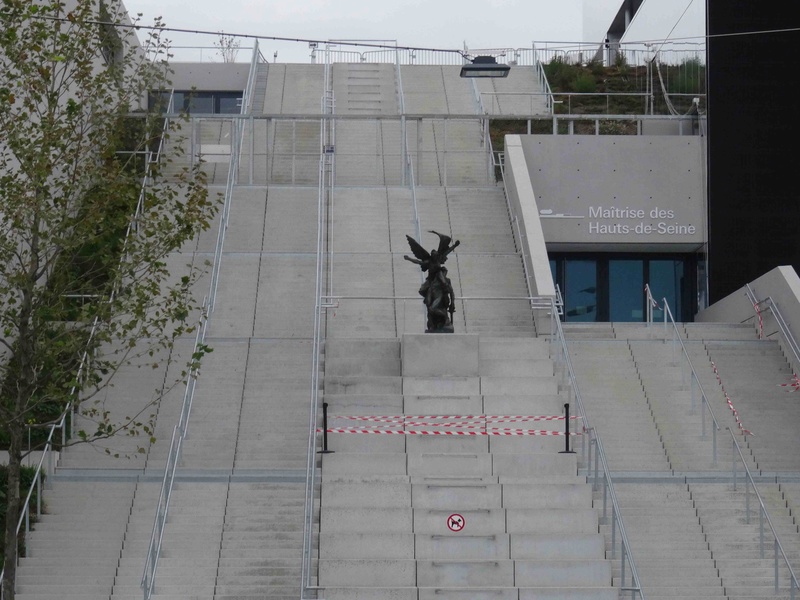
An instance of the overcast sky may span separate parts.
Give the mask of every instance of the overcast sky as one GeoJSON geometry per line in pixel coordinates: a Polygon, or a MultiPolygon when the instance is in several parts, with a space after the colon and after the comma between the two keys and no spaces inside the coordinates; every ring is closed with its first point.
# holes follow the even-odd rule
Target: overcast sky
{"type": "MultiPolygon", "coordinates": [[[[156,16],[162,16],[167,27],[277,37],[328,40],[332,39],[396,41],[398,45],[432,48],[463,49],[465,42],[470,49],[491,48],[528,48],[533,43],[552,46],[556,42],[596,42],[602,39],[623,0],[285,0],[195,0],[189,4],[175,0],[123,0],[131,15],[142,13],[142,24],[150,24],[156,16]]],[[[627,41],[673,37],[703,36],[705,0],[645,0],[626,37],[627,41]]],[[[308,43],[261,40],[259,44],[264,55],[271,61],[276,51],[278,62],[310,62],[308,43]]],[[[175,46],[204,46],[212,49],[203,51],[203,60],[222,61],[212,48],[217,36],[170,33],[169,37],[175,46]]],[[[176,58],[183,60],[200,60],[200,51],[175,50],[176,58]]],[[[238,60],[249,59],[249,53],[243,52],[238,60]]],[[[244,40],[241,47],[252,46],[252,41],[244,40]]]]}

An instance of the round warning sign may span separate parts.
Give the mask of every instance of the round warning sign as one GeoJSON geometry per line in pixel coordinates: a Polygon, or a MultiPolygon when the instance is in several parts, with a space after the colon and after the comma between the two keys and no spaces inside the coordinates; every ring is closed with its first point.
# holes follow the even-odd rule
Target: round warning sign
{"type": "Polygon", "coordinates": [[[448,516],[447,521],[447,525],[448,529],[454,532],[458,532],[462,530],[465,526],[465,520],[463,516],[459,514],[455,513],[448,516]]]}

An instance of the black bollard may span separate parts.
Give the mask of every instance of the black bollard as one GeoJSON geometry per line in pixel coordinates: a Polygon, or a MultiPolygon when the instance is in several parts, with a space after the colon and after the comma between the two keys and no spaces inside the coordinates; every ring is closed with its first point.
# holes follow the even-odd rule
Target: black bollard
{"type": "Polygon", "coordinates": [[[574,453],[574,451],[570,450],[570,420],[569,403],[564,403],[565,415],[565,450],[559,453],[574,453]]]}
{"type": "Polygon", "coordinates": [[[327,413],[328,403],[323,402],[323,441],[323,449],[319,453],[325,454],[335,452],[328,449],[328,424],[327,413]]]}

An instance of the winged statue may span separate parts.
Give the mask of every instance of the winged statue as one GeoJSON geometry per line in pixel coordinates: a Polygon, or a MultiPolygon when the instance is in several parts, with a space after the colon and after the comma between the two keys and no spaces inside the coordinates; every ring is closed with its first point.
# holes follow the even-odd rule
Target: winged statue
{"type": "Polygon", "coordinates": [[[426,278],[419,290],[427,310],[427,333],[450,333],[454,331],[453,327],[452,316],[455,311],[455,298],[451,282],[447,275],[447,269],[444,265],[449,254],[461,243],[457,240],[453,242],[451,237],[434,231],[428,231],[440,237],[438,247],[428,252],[412,237],[405,235],[415,258],[405,255],[404,259],[420,266],[423,273],[427,273],[426,278]]]}

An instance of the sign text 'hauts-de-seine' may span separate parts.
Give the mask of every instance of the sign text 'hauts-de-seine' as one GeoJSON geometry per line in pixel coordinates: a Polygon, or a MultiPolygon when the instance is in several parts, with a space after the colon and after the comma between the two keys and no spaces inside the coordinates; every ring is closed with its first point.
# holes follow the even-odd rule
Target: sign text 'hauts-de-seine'
{"type": "Polygon", "coordinates": [[[696,226],[691,224],[683,224],[677,221],[675,211],[671,209],[661,209],[657,207],[649,210],[629,207],[617,207],[589,206],[589,226],[588,233],[597,235],[626,234],[648,234],[672,236],[693,235],[697,232],[696,226]]]}

